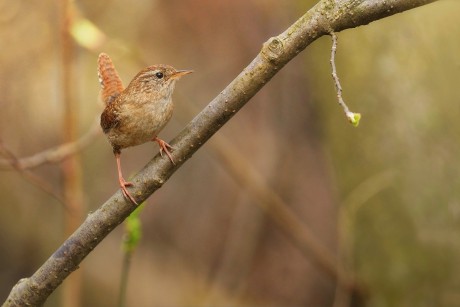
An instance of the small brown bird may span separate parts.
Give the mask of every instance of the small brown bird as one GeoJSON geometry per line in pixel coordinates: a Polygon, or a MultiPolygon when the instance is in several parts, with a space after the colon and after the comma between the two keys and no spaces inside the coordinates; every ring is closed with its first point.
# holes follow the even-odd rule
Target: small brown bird
{"type": "Polygon", "coordinates": [[[178,70],[168,65],[155,65],[145,68],[135,76],[126,89],[124,89],[120,78],[109,56],[102,52],[98,58],[98,74],[101,87],[101,95],[106,107],[101,115],[101,126],[113,148],[117,164],[119,184],[124,195],[134,203],[138,204],[125,187],[133,186],[123,178],[120,159],[121,149],[142,144],[151,141],[156,141],[160,147],[160,153],[165,152],[174,165],[174,162],[170,153],[171,146],[157,136],[171,118],[173,110],[172,94],[175,86],[175,82],[183,76],[193,72],[189,70],[178,70]]]}

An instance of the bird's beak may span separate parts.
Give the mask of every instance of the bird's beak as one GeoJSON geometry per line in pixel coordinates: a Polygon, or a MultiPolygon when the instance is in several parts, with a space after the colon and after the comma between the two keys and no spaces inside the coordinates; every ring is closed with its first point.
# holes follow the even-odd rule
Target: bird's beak
{"type": "Polygon", "coordinates": [[[193,73],[193,70],[176,70],[176,71],[172,76],[173,79],[178,79],[185,75],[192,73],[193,73]]]}

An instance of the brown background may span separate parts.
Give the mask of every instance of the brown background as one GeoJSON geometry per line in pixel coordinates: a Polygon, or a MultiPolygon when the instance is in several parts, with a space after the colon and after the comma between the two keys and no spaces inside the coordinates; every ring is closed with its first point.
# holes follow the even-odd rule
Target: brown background
{"type": "MultiPolygon", "coordinates": [[[[229,140],[334,256],[340,243],[343,265],[369,287],[369,306],[460,306],[460,278],[458,232],[460,228],[459,123],[460,38],[459,1],[442,1],[339,34],[338,70],[344,90],[344,97],[351,109],[364,115],[358,129],[348,124],[336,102],[329,64],[331,39],[324,36],[293,60],[215,136],[229,140]]],[[[128,293],[128,306],[332,306],[335,300],[335,282],[296,247],[262,211],[214,153],[212,139],[149,200],[142,214],[143,238],[134,255],[128,293]]],[[[195,73],[177,83],[175,115],[160,136],[168,141],[251,61],[269,37],[279,34],[313,5],[315,1],[123,1],[77,1],[73,19],[90,19],[107,37],[93,51],[76,44],[73,49],[75,97],[80,135],[86,132],[103,108],[97,100],[96,58],[99,51],[110,53],[125,84],[143,67],[155,63],[167,63],[181,69],[195,69],[195,73]]],[[[63,119],[60,14],[55,1],[0,1],[0,136],[4,145],[22,158],[63,142],[63,119]]],[[[13,171],[0,171],[0,297],[4,299],[18,279],[31,275],[64,240],[63,205],[13,171]]],[[[84,306],[115,306],[122,260],[121,243],[124,227],[117,228],[82,264],[84,306]]],[[[115,161],[105,138],[101,135],[80,154],[85,214],[101,205],[117,188],[115,161]]],[[[146,144],[123,152],[123,168],[126,176],[140,169],[158,150],[157,144],[146,144]]],[[[59,191],[63,179],[58,165],[45,165],[33,170],[59,191]]],[[[50,298],[46,306],[61,306],[62,287],[50,298]]]]}

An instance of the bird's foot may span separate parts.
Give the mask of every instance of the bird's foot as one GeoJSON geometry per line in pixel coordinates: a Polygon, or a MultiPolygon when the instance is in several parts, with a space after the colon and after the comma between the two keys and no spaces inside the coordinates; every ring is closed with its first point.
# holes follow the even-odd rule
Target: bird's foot
{"type": "Polygon", "coordinates": [[[157,137],[156,136],[153,140],[157,142],[159,144],[160,150],[160,155],[163,156],[163,153],[164,151],[169,158],[172,163],[175,164],[175,163],[171,155],[169,150],[173,150],[172,146],[167,143],[163,140],[157,137]]]}
{"type": "Polygon", "coordinates": [[[119,179],[120,187],[124,196],[130,200],[136,205],[138,205],[138,204],[131,194],[129,192],[126,187],[133,186],[133,183],[125,181],[123,177],[122,177],[120,178],[119,179]]]}

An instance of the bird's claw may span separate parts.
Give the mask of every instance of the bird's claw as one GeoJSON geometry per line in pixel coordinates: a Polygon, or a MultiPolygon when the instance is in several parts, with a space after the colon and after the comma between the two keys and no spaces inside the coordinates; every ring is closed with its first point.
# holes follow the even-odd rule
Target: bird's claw
{"type": "Polygon", "coordinates": [[[160,155],[163,156],[163,152],[165,152],[168,157],[173,164],[175,165],[175,163],[173,159],[169,150],[173,151],[173,147],[166,142],[161,139],[160,139],[157,137],[155,137],[154,140],[155,141],[159,144],[160,150],[160,155]]]}
{"type": "Polygon", "coordinates": [[[124,196],[130,200],[136,205],[138,205],[138,204],[131,194],[129,192],[126,187],[133,186],[133,183],[129,182],[126,182],[122,177],[120,180],[120,187],[122,192],[124,196]]]}

